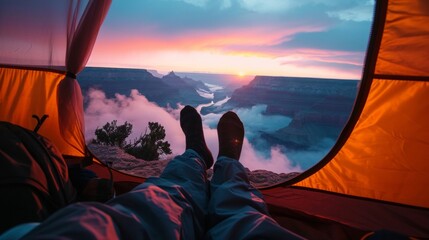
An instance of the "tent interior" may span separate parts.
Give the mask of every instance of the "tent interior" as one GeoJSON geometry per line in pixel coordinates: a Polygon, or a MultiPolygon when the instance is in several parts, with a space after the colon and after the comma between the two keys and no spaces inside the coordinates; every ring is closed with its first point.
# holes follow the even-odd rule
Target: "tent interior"
{"type": "MultiPolygon", "coordinates": [[[[287,182],[261,190],[265,197],[272,216],[283,226],[307,238],[330,239],[350,239],[362,237],[372,231],[387,230],[419,238],[429,238],[429,194],[427,190],[429,166],[429,100],[429,70],[428,66],[429,36],[429,0],[379,0],[376,4],[373,26],[359,91],[351,116],[331,151],[316,165],[287,182]]],[[[96,172],[101,176],[110,177],[105,167],[91,155],[86,146],[84,134],[83,99],[80,87],[76,79],[84,68],[89,58],[100,28],[111,4],[110,0],[65,1],[48,0],[34,1],[14,0],[0,2],[0,121],[7,121],[32,130],[36,124],[33,116],[49,115],[39,133],[54,142],[67,161],[79,162],[96,172]]],[[[119,188],[126,182],[140,183],[145,180],[113,170],[113,177],[119,188]]]]}

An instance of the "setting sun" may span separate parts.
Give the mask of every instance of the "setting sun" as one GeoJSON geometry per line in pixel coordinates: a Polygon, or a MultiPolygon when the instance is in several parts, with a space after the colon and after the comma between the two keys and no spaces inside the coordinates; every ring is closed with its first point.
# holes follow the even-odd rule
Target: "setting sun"
{"type": "Polygon", "coordinates": [[[240,72],[239,71],[237,75],[240,77],[243,77],[247,74],[245,72],[241,71],[240,72]]]}

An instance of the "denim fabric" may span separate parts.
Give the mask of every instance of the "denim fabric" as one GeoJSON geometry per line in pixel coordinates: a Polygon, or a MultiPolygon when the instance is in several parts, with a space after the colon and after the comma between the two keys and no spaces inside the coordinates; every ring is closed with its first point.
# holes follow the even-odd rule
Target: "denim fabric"
{"type": "Polygon", "coordinates": [[[54,214],[24,237],[30,239],[56,239],[60,236],[76,239],[224,239],[298,239],[298,237],[278,225],[269,215],[261,193],[250,185],[244,168],[238,161],[225,157],[220,157],[215,164],[213,177],[210,183],[207,178],[205,164],[194,150],[188,150],[183,154],[176,157],[168,164],[160,177],[151,177],[128,193],[121,195],[105,204],[97,203],[79,203],[68,206],[54,214]]]}

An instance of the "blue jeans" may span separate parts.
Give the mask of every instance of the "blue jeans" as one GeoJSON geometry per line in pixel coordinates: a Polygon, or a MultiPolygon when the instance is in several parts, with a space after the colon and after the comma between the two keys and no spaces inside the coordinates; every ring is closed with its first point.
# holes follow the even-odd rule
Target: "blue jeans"
{"type": "Polygon", "coordinates": [[[207,179],[205,163],[194,150],[186,150],[184,154],[174,158],[167,166],[160,177],[151,177],[128,193],[118,196],[105,204],[99,203],[77,203],[69,206],[55,213],[23,238],[32,239],[36,238],[45,239],[54,239],[60,236],[83,239],[302,239],[278,225],[269,215],[262,194],[250,185],[244,168],[239,161],[225,157],[218,158],[214,166],[214,173],[211,182],[207,179]]]}

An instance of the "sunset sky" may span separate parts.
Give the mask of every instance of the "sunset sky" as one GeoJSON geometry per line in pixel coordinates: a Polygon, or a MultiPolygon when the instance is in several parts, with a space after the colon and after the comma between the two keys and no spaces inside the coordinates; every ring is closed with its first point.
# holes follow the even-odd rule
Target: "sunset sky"
{"type": "Polygon", "coordinates": [[[128,0],[113,2],[107,17],[101,30],[88,65],[155,69],[165,73],[172,70],[176,71],[239,74],[252,75],[301,76],[316,77],[358,79],[360,78],[371,26],[374,5],[373,1],[361,0],[181,0],[128,0]]]}

